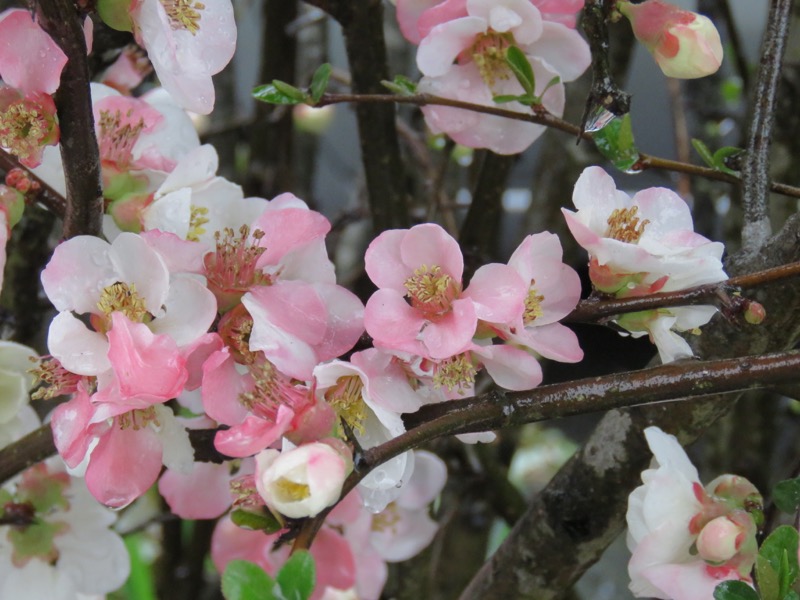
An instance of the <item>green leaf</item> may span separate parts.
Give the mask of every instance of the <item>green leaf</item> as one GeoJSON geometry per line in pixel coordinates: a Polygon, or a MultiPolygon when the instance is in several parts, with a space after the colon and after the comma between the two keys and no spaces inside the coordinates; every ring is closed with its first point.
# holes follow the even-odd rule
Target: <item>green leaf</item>
{"type": "Polygon", "coordinates": [[[231,520],[238,526],[244,529],[253,530],[259,530],[268,533],[272,533],[276,532],[282,528],[282,524],[272,514],[265,510],[261,513],[243,509],[237,509],[231,512],[231,520]]]}
{"type": "Polygon", "coordinates": [[[319,66],[313,75],[309,91],[314,104],[316,104],[321,98],[327,88],[332,69],[330,63],[325,63],[319,66]]]}
{"type": "Polygon", "coordinates": [[[793,514],[797,512],[798,507],[800,507],[800,476],[796,479],[787,479],[783,481],[779,481],[772,490],[772,499],[777,507],[786,513],[793,514]]]}
{"type": "Polygon", "coordinates": [[[384,80],[380,82],[382,85],[394,93],[400,95],[407,96],[416,94],[417,88],[417,84],[410,79],[402,75],[396,75],[393,81],[388,81],[384,80]]]}
{"type": "Polygon", "coordinates": [[[783,600],[800,574],[800,569],[798,565],[798,531],[791,526],[782,526],[774,530],[761,546],[756,562],[756,571],[758,584],[764,600],[783,600]],[[773,584],[773,575],[770,571],[774,572],[776,580],[773,584]],[[767,584],[768,590],[763,585],[767,584]]]}
{"type": "Polygon", "coordinates": [[[131,0],[98,0],[96,7],[99,15],[102,21],[111,28],[118,31],[124,31],[129,32],[133,31],[133,22],[130,16],[131,4],[131,0]]]}
{"type": "Polygon", "coordinates": [[[527,96],[533,97],[535,88],[535,77],[530,63],[522,50],[515,46],[511,46],[507,49],[505,58],[506,62],[525,91],[527,96]]]}
{"type": "Polygon", "coordinates": [[[293,554],[280,570],[276,577],[282,593],[286,600],[307,600],[314,591],[315,583],[315,566],[313,558],[308,551],[298,551],[293,554]]]}
{"type": "Polygon", "coordinates": [[[284,105],[295,105],[304,102],[306,98],[306,94],[301,90],[284,82],[276,80],[271,84],[255,87],[252,93],[253,97],[257,100],[271,104],[284,105]]]}
{"type": "Polygon", "coordinates": [[[731,169],[725,164],[725,159],[731,157],[738,155],[745,151],[736,147],[727,146],[721,148],[714,152],[713,157],[713,167],[721,171],[729,174],[736,175],[737,171],[731,169]]]}
{"type": "Polygon", "coordinates": [[[124,588],[127,593],[127,597],[139,600],[156,600],[155,583],[152,570],[152,565],[148,563],[145,557],[148,540],[141,534],[124,536],[124,542],[129,554],[131,566],[130,574],[124,588]]]}
{"type": "Polygon", "coordinates": [[[594,133],[593,138],[598,149],[618,169],[625,172],[632,172],[635,164],[639,161],[640,154],[635,144],[629,113],[621,117],[615,117],[604,127],[594,133]]]}
{"type": "Polygon", "coordinates": [[[275,581],[257,565],[251,562],[243,560],[234,560],[229,563],[222,577],[222,592],[225,600],[282,600],[274,594],[275,581]]]}
{"type": "Polygon", "coordinates": [[[703,160],[708,166],[714,168],[715,163],[713,155],[705,143],[699,139],[693,137],[691,141],[692,145],[703,160]]]}
{"type": "Polygon", "coordinates": [[[758,600],[759,596],[752,588],[742,581],[734,580],[725,581],[716,586],[713,596],[714,600],[758,600]]]}

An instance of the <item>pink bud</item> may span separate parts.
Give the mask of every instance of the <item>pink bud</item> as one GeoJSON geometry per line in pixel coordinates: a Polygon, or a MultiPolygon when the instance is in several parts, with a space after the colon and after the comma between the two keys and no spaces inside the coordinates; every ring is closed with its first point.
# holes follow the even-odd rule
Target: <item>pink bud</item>
{"type": "Polygon", "coordinates": [[[743,532],[740,526],[734,523],[725,516],[721,516],[710,521],[701,531],[696,543],[698,552],[701,558],[711,563],[716,564],[724,563],[736,555],[743,537],[743,532]]]}
{"type": "Polygon", "coordinates": [[[719,69],[724,55],[719,35],[713,23],[706,17],[693,12],[684,10],[660,0],[648,0],[636,5],[626,2],[619,2],[619,11],[630,20],[637,39],[647,47],[666,76],[685,79],[699,78],[712,74],[719,69]]]}
{"type": "Polygon", "coordinates": [[[763,322],[766,317],[766,309],[759,303],[754,301],[750,301],[744,314],[744,317],[747,323],[757,325],[763,322]]]}

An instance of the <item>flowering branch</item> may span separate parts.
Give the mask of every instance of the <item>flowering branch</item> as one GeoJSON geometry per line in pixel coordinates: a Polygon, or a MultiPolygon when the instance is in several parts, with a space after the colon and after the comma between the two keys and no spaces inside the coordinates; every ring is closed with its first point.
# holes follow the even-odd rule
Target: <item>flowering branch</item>
{"type": "Polygon", "coordinates": [[[99,150],[95,134],[89,82],[90,76],[86,57],[87,51],[83,28],[74,4],[68,0],[43,0],[32,3],[40,25],[61,48],[69,60],[62,72],[60,86],[55,97],[61,133],[61,152],[67,189],[66,206],[64,217],[64,237],[68,238],[83,234],[99,235],[101,231],[103,200],[101,184],[99,150]]]}
{"type": "MultiPolygon", "coordinates": [[[[422,93],[406,95],[382,94],[326,94],[313,106],[318,107],[342,103],[386,103],[409,104],[418,106],[435,105],[448,106],[542,125],[590,141],[594,140],[590,132],[581,132],[580,127],[551,114],[538,105],[531,113],[521,113],[498,107],[486,106],[422,93]]],[[[680,162],[643,153],[639,153],[639,160],[630,168],[641,170],[654,168],[667,171],[685,173],[692,175],[733,184],[741,184],[741,177],[712,168],[680,162]]],[[[771,191],[795,198],[800,198],[800,188],[780,183],[773,182],[768,185],[771,191]]]]}
{"type": "Polygon", "coordinates": [[[637,297],[604,299],[597,297],[583,300],[574,311],[564,319],[569,322],[601,323],[618,314],[669,307],[705,304],[731,304],[731,300],[726,294],[731,291],[752,288],[800,275],[800,261],[742,276],[734,277],[722,282],[704,285],[689,289],[672,292],[659,293],[637,297]]]}
{"type": "Polygon", "coordinates": [[[765,243],[771,232],[768,210],[769,168],[769,151],[771,143],[774,115],[777,99],[777,90],[781,75],[792,6],[792,0],[774,0],[771,4],[762,50],[759,72],[754,93],[755,102],[746,149],[747,157],[742,168],[744,223],[742,234],[743,248],[757,252],[765,243]]]}

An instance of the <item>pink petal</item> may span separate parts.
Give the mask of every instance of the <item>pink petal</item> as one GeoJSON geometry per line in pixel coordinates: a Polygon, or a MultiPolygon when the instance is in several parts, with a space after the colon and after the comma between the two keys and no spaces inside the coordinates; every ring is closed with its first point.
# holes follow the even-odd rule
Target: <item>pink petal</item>
{"type": "Polygon", "coordinates": [[[118,280],[131,284],[135,284],[137,293],[144,298],[147,311],[154,315],[160,314],[163,305],[166,300],[169,288],[169,272],[160,256],[137,234],[122,232],[113,242],[109,254],[109,258],[119,276],[118,280]]]}
{"type": "Polygon", "coordinates": [[[460,283],[463,275],[463,258],[458,242],[439,225],[429,223],[415,226],[408,231],[401,243],[401,255],[403,263],[413,270],[423,265],[431,266],[435,265],[441,267],[443,273],[449,275],[456,283],[460,283]]]}
{"type": "Polygon", "coordinates": [[[99,313],[97,302],[103,288],[117,281],[117,275],[109,257],[110,245],[100,238],[92,236],[78,236],[66,241],[57,246],[50,261],[42,273],[41,280],[45,293],[58,311],[72,310],[80,314],[89,313],[99,313]]]}
{"type": "Polygon", "coordinates": [[[324,337],[315,347],[318,360],[324,361],[333,359],[351,350],[364,332],[364,307],[360,300],[353,293],[338,285],[318,283],[313,285],[325,303],[327,310],[327,325],[324,332],[324,337]]]}
{"type": "Polygon", "coordinates": [[[267,265],[276,265],[280,263],[284,256],[326,236],[331,227],[330,222],[320,213],[306,209],[296,208],[286,208],[281,210],[266,211],[251,225],[251,231],[259,229],[265,233],[260,245],[266,249],[257,262],[260,269],[267,265]]]}
{"type": "Polygon", "coordinates": [[[444,487],[447,477],[447,468],[444,462],[437,455],[421,450],[415,452],[415,464],[413,474],[396,502],[397,505],[410,510],[422,509],[435,500],[444,487]]]}
{"type": "Polygon", "coordinates": [[[108,355],[118,382],[121,394],[126,397],[141,395],[151,396],[167,400],[179,395],[188,377],[185,365],[186,361],[181,355],[174,340],[165,335],[154,335],[145,324],[131,322],[123,313],[116,312],[112,314],[112,329],[108,332],[109,346],[108,355]]]}
{"type": "Polygon", "coordinates": [[[410,41],[416,44],[420,43],[421,39],[427,37],[431,30],[438,25],[461,18],[469,16],[467,11],[466,0],[439,0],[435,5],[425,10],[420,14],[416,25],[419,39],[410,41]]]}
{"type": "Polygon", "coordinates": [[[59,86],[61,73],[67,61],[66,55],[50,37],[33,19],[30,11],[21,9],[12,9],[5,12],[0,21],[0,77],[6,84],[22,91],[25,95],[38,92],[53,94],[59,86]]]}
{"type": "Polygon", "coordinates": [[[323,527],[311,547],[311,554],[314,559],[317,570],[317,582],[322,590],[326,585],[340,589],[349,589],[355,585],[356,571],[356,564],[351,547],[341,535],[331,528],[323,527]]]}
{"type": "Polygon", "coordinates": [[[367,379],[367,391],[372,401],[387,410],[402,413],[415,412],[422,405],[422,398],[409,384],[408,375],[392,354],[373,348],[355,353],[351,356],[351,363],[363,371],[367,379]]]}
{"type": "Polygon", "coordinates": [[[116,420],[113,427],[101,438],[92,453],[85,477],[88,489],[96,499],[102,503],[115,508],[124,507],[143,494],[156,482],[162,466],[162,446],[157,434],[149,426],[139,429],[121,428],[116,420]]]}
{"type": "Polygon", "coordinates": [[[94,412],[94,408],[84,387],[79,385],[78,393],[70,400],[57,406],[54,410],[51,420],[51,427],[56,448],[67,465],[73,468],[82,462],[94,437],[89,431],[90,420],[94,412]]]}
{"type": "Polygon", "coordinates": [[[80,375],[95,376],[111,368],[111,364],[108,357],[109,343],[105,335],[90,329],[70,312],[61,312],[53,320],[48,331],[48,348],[52,356],[58,359],[66,370],[80,375]]]}
{"type": "Polygon", "coordinates": [[[584,354],[580,346],[576,335],[572,330],[559,323],[553,323],[539,327],[530,327],[518,332],[513,338],[515,342],[525,345],[544,357],[561,362],[572,363],[580,362],[583,358],[584,354]]]}
{"type": "Polygon", "coordinates": [[[276,423],[253,415],[247,416],[243,422],[228,429],[217,431],[214,442],[215,448],[220,452],[228,456],[240,458],[254,455],[268,447],[278,440],[289,430],[294,414],[292,410],[282,404],[278,409],[276,423]]]}
{"type": "Polygon", "coordinates": [[[524,49],[525,53],[537,56],[548,64],[553,70],[557,72],[563,82],[569,82],[575,80],[587,69],[591,62],[591,56],[588,45],[581,35],[573,29],[558,23],[544,21],[542,35],[532,44],[524,49]]]}
{"type": "Polygon", "coordinates": [[[525,45],[536,41],[542,34],[542,18],[539,11],[530,0],[467,0],[467,7],[469,14],[486,20],[494,31],[502,32],[510,31],[519,45],[525,45]]]}
{"type": "Polygon", "coordinates": [[[475,333],[477,325],[477,318],[473,301],[465,299],[460,299],[453,302],[451,311],[435,322],[429,323],[422,332],[423,342],[428,351],[428,358],[442,359],[451,357],[464,351],[468,348],[475,333]]]}
{"type": "Polygon", "coordinates": [[[390,288],[405,295],[404,283],[413,272],[413,268],[409,268],[403,261],[400,248],[403,240],[409,230],[391,230],[383,232],[374,240],[370,244],[365,253],[365,269],[368,275],[378,288],[390,288]]]}
{"type": "Polygon", "coordinates": [[[687,230],[692,231],[694,227],[690,210],[686,202],[673,191],[666,188],[652,187],[641,191],[634,195],[632,200],[634,204],[639,206],[639,219],[650,221],[645,228],[645,235],[659,237],[675,230],[687,230]]]}
{"type": "Polygon", "coordinates": [[[524,308],[524,302],[529,286],[511,266],[492,263],[481,267],[476,271],[462,297],[468,298],[474,302],[476,315],[479,319],[491,322],[502,323],[510,321],[521,314],[524,308]]]}
{"type": "Polygon", "coordinates": [[[206,333],[217,316],[217,302],[214,294],[199,281],[193,278],[177,276],[173,279],[164,302],[165,315],[161,316],[150,323],[150,328],[153,333],[167,335],[173,339],[178,346],[182,347],[193,343],[206,333]]]}
{"type": "Polygon", "coordinates": [[[420,316],[419,312],[412,308],[399,293],[391,289],[381,289],[372,295],[367,303],[364,314],[364,323],[367,333],[371,336],[377,345],[408,352],[419,355],[425,354],[424,348],[417,338],[425,323],[425,319],[420,316]]]}
{"type": "Polygon", "coordinates": [[[229,487],[230,477],[230,469],[228,464],[194,463],[191,473],[185,474],[169,469],[161,476],[158,484],[159,492],[170,507],[171,512],[184,519],[214,519],[223,514],[231,504],[231,495],[229,487]]]}
{"type": "Polygon", "coordinates": [[[234,361],[226,347],[209,356],[203,365],[202,394],[202,400],[205,411],[211,418],[223,424],[234,425],[242,422],[248,414],[248,410],[240,403],[239,398],[241,394],[253,390],[253,381],[249,375],[242,375],[236,370],[234,361]]]}
{"type": "MultiPolygon", "coordinates": [[[[419,44],[422,38],[426,34],[421,34],[418,27],[418,23],[422,14],[432,7],[436,7],[440,0],[397,0],[397,17],[399,26],[402,33],[407,40],[414,44],[419,44]]],[[[466,11],[464,8],[463,15],[458,16],[466,16],[466,11]]],[[[463,5],[465,0],[459,0],[463,5]]]]}
{"type": "Polygon", "coordinates": [[[182,349],[182,353],[186,361],[186,367],[189,375],[185,386],[185,390],[192,391],[198,388],[202,383],[205,363],[211,355],[222,350],[224,344],[220,336],[216,333],[206,333],[195,341],[189,346],[182,349]]]}
{"type": "Polygon", "coordinates": [[[443,23],[434,27],[420,43],[417,54],[417,66],[424,75],[431,77],[437,77],[445,74],[461,52],[470,47],[478,34],[486,33],[488,26],[487,21],[481,18],[468,16],[443,23]]]}
{"type": "Polygon", "coordinates": [[[170,273],[189,273],[202,274],[204,269],[203,262],[203,257],[208,250],[204,245],[182,239],[173,233],[157,230],[143,231],[140,236],[160,255],[170,273]]]}
{"type": "Polygon", "coordinates": [[[488,373],[497,384],[506,389],[517,391],[522,391],[532,389],[539,385],[542,380],[542,372],[538,361],[532,356],[523,350],[512,346],[502,345],[494,345],[496,346],[474,347],[473,352],[480,357],[488,373]]]}

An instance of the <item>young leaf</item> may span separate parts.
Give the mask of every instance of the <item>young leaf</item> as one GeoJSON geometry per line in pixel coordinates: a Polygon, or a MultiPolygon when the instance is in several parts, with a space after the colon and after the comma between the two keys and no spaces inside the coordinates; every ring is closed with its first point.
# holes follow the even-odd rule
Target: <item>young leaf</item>
{"type": "Polygon", "coordinates": [[[593,138],[597,147],[601,153],[613,163],[615,167],[625,172],[630,172],[633,166],[638,162],[640,154],[634,140],[630,116],[628,113],[622,117],[616,117],[601,129],[595,132],[593,138]]]}
{"type": "Polygon", "coordinates": [[[260,530],[269,533],[273,533],[281,529],[282,525],[269,511],[257,512],[241,509],[237,509],[231,512],[231,520],[239,527],[250,530],[260,530]]]}
{"type": "Polygon", "coordinates": [[[255,99],[271,104],[286,105],[295,105],[304,102],[308,95],[303,91],[287,83],[277,80],[275,80],[270,84],[255,87],[252,94],[255,99]]]}
{"type": "Polygon", "coordinates": [[[790,514],[794,514],[800,506],[800,478],[780,481],[773,489],[773,499],[777,507],[782,511],[790,514]]]}
{"type": "Polygon", "coordinates": [[[714,600],[758,600],[759,596],[752,588],[742,581],[734,580],[725,581],[716,586],[713,596],[714,600]]]}
{"type": "Polygon", "coordinates": [[[542,104],[542,98],[549,89],[555,85],[559,84],[561,81],[560,76],[554,76],[548,83],[540,95],[534,98],[534,104],[542,104]]]}
{"type": "Polygon", "coordinates": [[[315,566],[313,558],[308,551],[299,551],[294,553],[279,571],[276,578],[281,590],[282,594],[286,600],[307,600],[314,591],[315,581],[315,566]]]}
{"type": "Polygon", "coordinates": [[[529,96],[525,95],[518,96],[516,95],[500,95],[492,97],[494,102],[500,104],[507,103],[515,101],[528,105],[532,104],[534,99],[529,96]]]}
{"type": "Polygon", "coordinates": [[[728,167],[725,161],[727,158],[734,157],[745,152],[741,149],[736,147],[724,146],[713,153],[714,168],[729,174],[736,175],[737,171],[728,167]]]}
{"type": "Polygon", "coordinates": [[[800,569],[798,565],[798,531],[791,526],[780,526],[762,543],[756,562],[756,572],[758,584],[763,596],[766,600],[772,600],[765,592],[764,583],[772,586],[772,570],[777,576],[777,589],[772,597],[776,600],[783,600],[800,574],[800,569]]]}
{"type": "Polygon", "coordinates": [[[313,75],[309,90],[313,103],[316,104],[325,92],[327,88],[332,69],[330,63],[324,63],[318,67],[313,75]]]}
{"type": "Polygon", "coordinates": [[[711,152],[705,143],[699,139],[695,138],[692,138],[691,143],[694,148],[706,164],[710,167],[714,168],[715,164],[714,158],[711,152]]]}
{"type": "Polygon", "coordinates": [[[251,562],[243,560],[234,560],[229,563],[222,577],[222,592],[225,600],[283,600],[274,594],[275,581],[257,565],[251,562]]]}
{"type": "Polygon", "coordinates": [[[742,581],[734,580],[725,581],[716,586],[713,596],[714,600],[758,600],[759,596],[752,588],[742,581]]]}
{"type": "Polygon", "coordinates": [[[534,97],[535,77],[531,65],[522,50],[515,46],[510,46],[506,52],[506,62],[525,91],[527,96],[534,97]]]}
{"type": "Polygon", "coordinates": [[[380,82],[382,85],[394,93],[400,95],[406,96],[415,94],[417,86],[415,82],[402,75],[396,75],[393,81],[388,81],[384,80],[380,82]]]}

